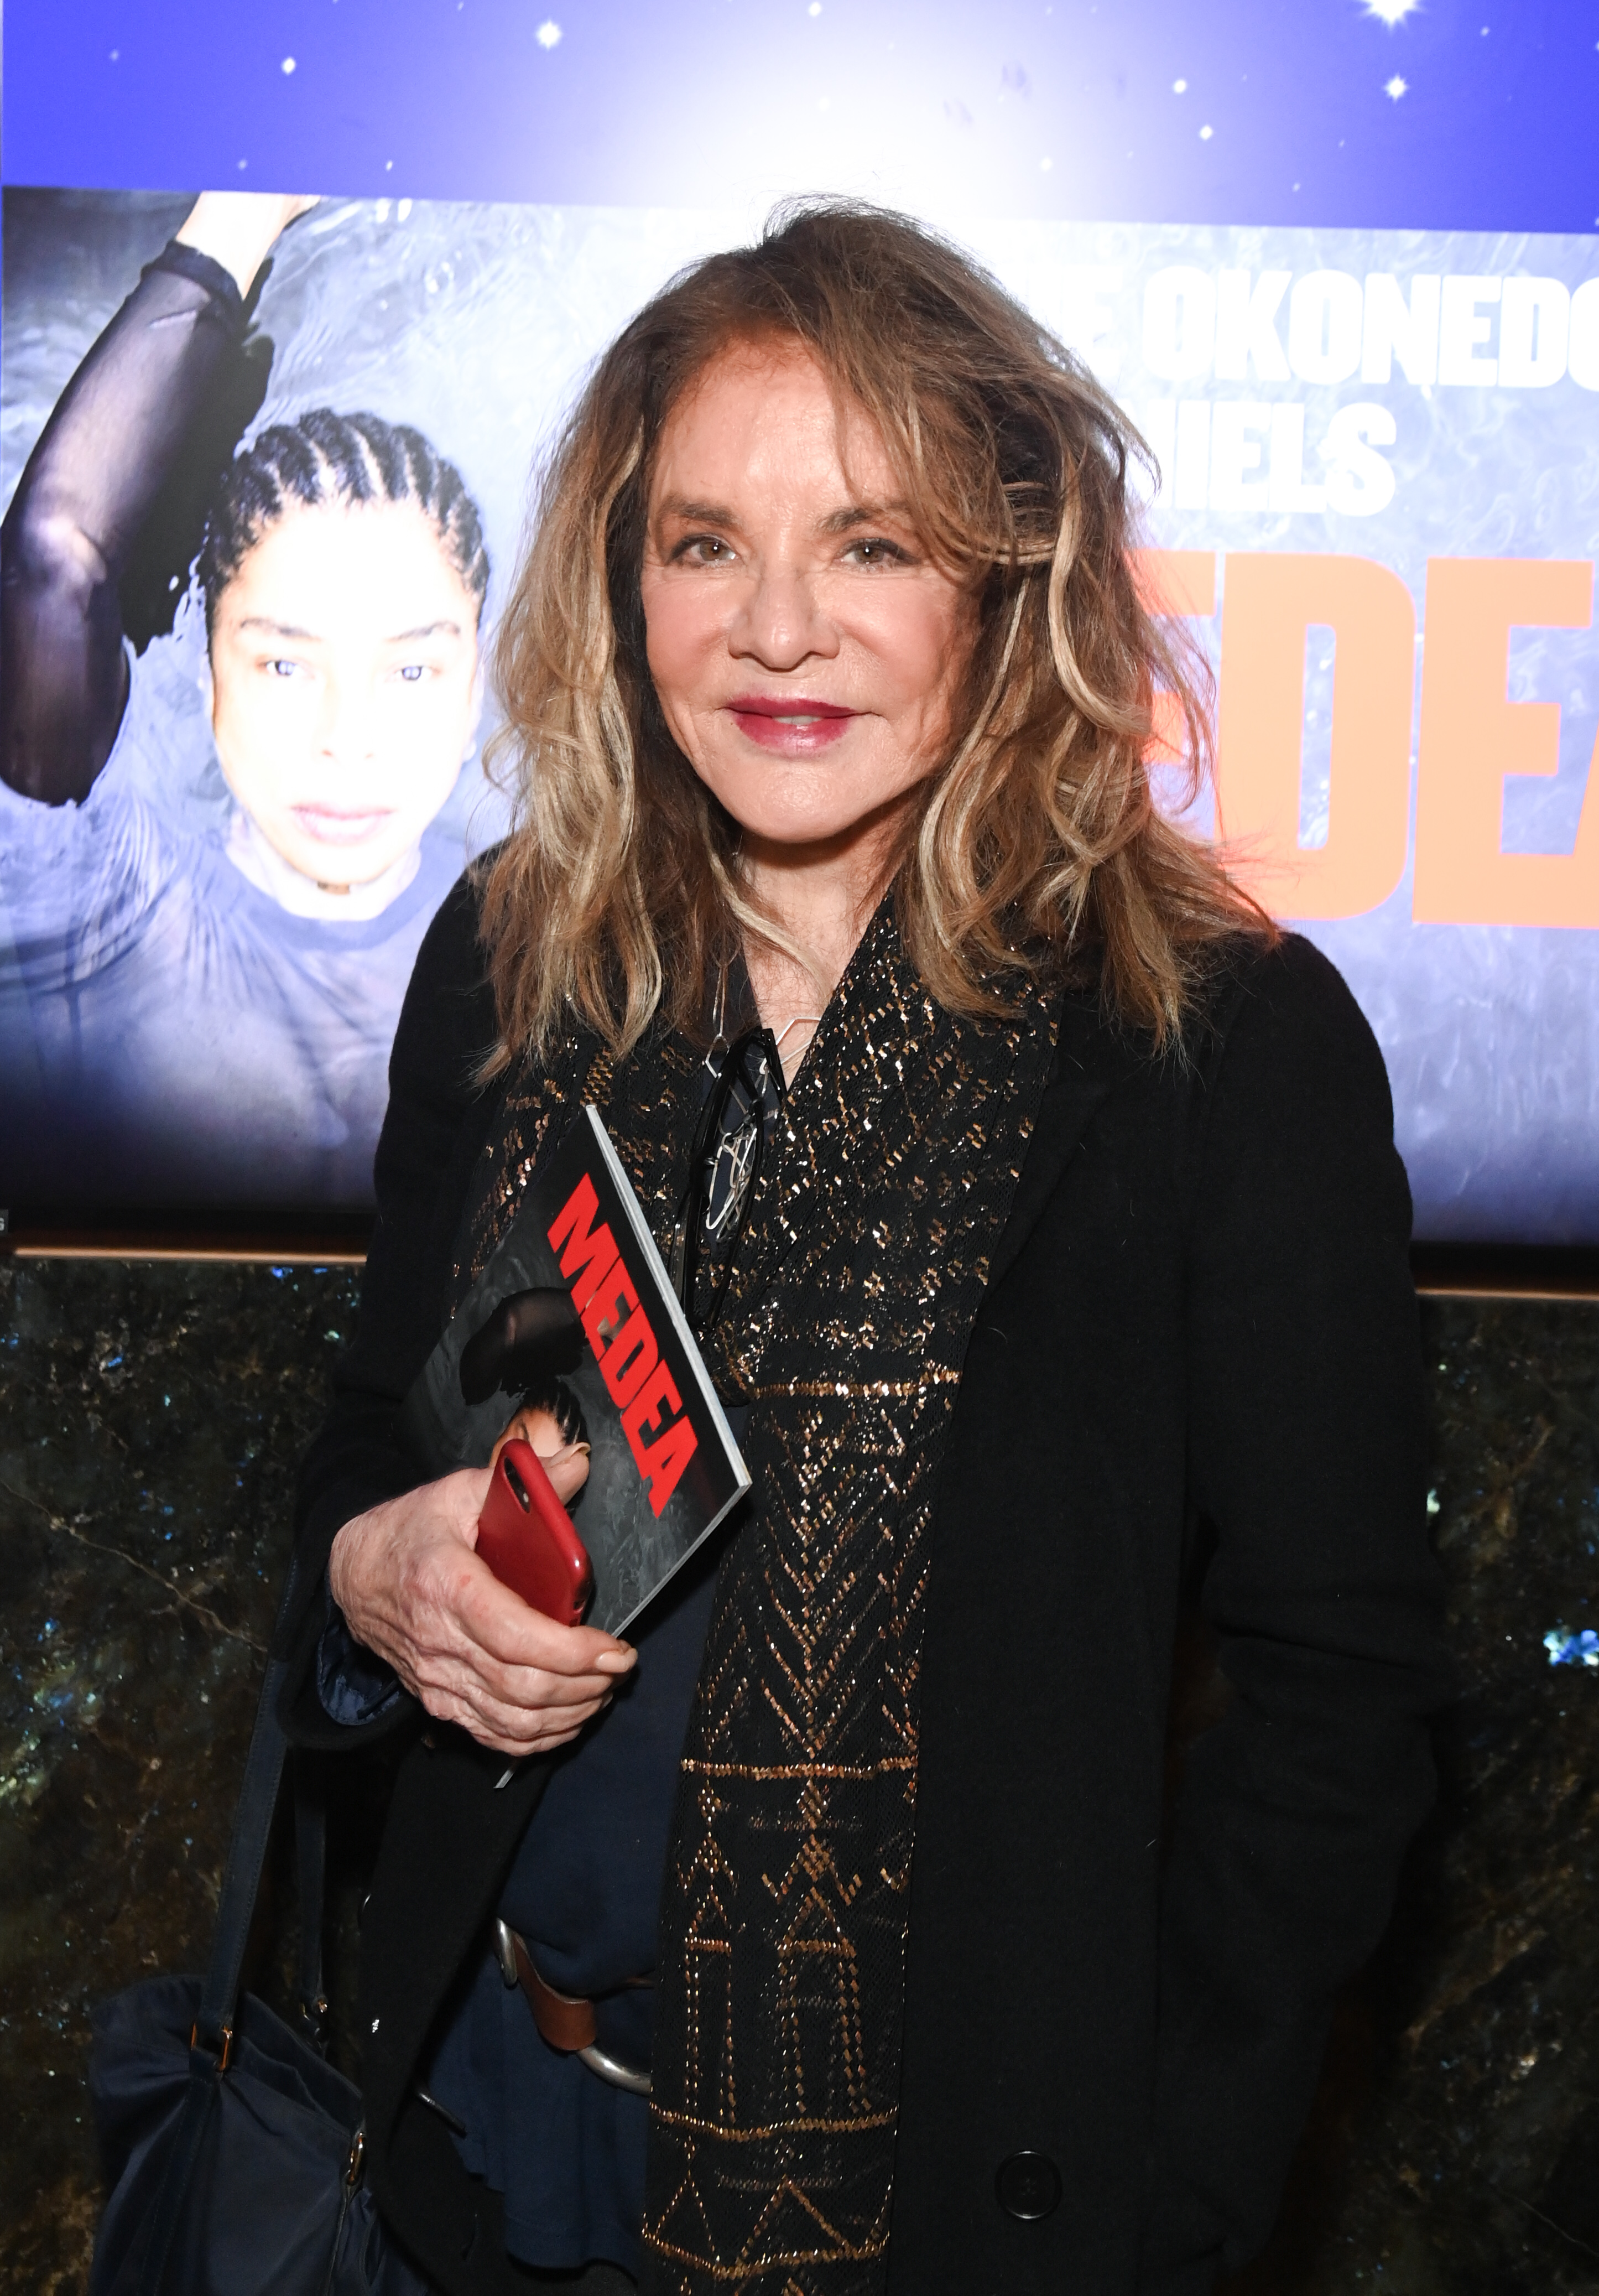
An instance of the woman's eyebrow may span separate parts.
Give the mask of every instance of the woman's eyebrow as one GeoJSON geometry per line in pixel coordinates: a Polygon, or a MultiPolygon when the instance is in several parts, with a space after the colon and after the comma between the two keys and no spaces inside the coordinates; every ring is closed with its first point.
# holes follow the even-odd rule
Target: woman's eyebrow
{"type": "Polygon", "coordinates": [[[895,501],[851,504],[831,513],[822,523],[821,531],[830,534],[842,534],[889,521],[909,522],[910,518],[910,506],[903,501],[895,501]]]}
{"type": "MultiPolygon", "coordinates": [[[[829,534],[842,534],[890,520],[910,521],[910,505],[900,500],[850,504],[832,512],[821,523],[820,531],[829,534]]],[[[737,513],[726,505],[692,500],[679,496],[667,496],[657,506],[657,518],[679,518],[687,522],[718,527],[734,527],[739,523],[737,513]]]]}
{"type": "MultiPolygon", "coordinates": [[[[251,616],[242,619],[236,626],[239,631],[260,631],[281,638],[314,644],[323,643],[317,634],[300,626],[288,624],[265,616],[251,616]]],[[[401,631],[385,639],[384,644],[394,645],[417,642],[436,635],[460,637],[461,627],[455,620],[446,618],[401,631]]]]}
{"type": "Polygon", "coordinates": [[[315,633],[299,626],[290,625],[265,616],[256,615],[243,618],[235,627],[239,632],[260,631],[285,639],[319,643],[315,633]]]}
{"type": "Polygon", "coordinates": [[[663,498],[657,507],[656,516],[660,519],[673,517],[693,523],[719,527],[734,527],[739,523],[737,513],[726,505],[692,500],[681,496],[673,496],[663,498]]]}

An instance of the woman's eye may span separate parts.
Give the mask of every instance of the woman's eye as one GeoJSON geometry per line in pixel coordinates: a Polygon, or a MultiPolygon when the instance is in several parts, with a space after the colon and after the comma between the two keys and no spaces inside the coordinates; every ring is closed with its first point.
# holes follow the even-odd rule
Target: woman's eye
{"type": "Polygon", "coordinates": [[[699,564],[722,564],[730,562],[733,554],[730,545],[721,537],[701,536],[689,538],[680,545],[673,555],[680,560],[688,560],[699,564]]]}
{"type": "Polygon", "coordinates": [[[402,665],[399,670],[401,679],[408,683],[414,684],[420,681],[424,675],[424,665],[412,663],[402,665]]]}
{"type": "Polygon", "coordinates": [[[899,545],[885,537],[860,537],[850,545],[846,554],[854,558],[858,563],[872,565],[903,562],[907,554],[899,545]]]}
{"type": "Polygon", "coordinates": [[[276,678],[290,678],[296,675],[301,665],[292,660],[283,659],[275,659],[269,661],[266,666],[270,674],[276,678]]]}

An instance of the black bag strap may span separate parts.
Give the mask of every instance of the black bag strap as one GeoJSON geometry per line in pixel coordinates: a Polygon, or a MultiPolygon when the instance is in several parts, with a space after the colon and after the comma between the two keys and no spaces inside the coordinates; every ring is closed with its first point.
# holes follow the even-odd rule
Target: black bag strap
{"type": "Polygon", "coordinates": [[[259,1890],[287,1747],[276,1710],[289,1672],[285,1660],[269,1659],[260,1694],[221,1893],[210,1959],[200,2005],[195,2040],[221,2054],[234,2021],[244,1955],[259,1890]]]}
{"type": "Polygon", "coordinates": [[[298,1899],[300,1927],[298,1988],[300,2010],[306,2030],[320,2049],[326,2046],[328,2005],[322,1989],[322,1924],[325,1889],[326,1819],[321,1758],[301,1749],[294,1756],[294,1816],[298,1871],[298,1899]]]}
{"type": "MultiPolygon", "coordinates": [[[[257,1710],[219,1902],[212,1950],[191,2044],[189,2084],[161,2186],[151,2213],[149,2236],[139,2282],[139,2296],[159,2296],[170,2250],[204,2137],[216,2082],[228,2065],[244,1956],[264,1867],[287,1748],[278,1709],[289,1674],[288,1661],[269,1656],[257,1710]]],[[[309,1876],[315,1894],[302,1897],[302,1992],[310,1980],[310,1998],[321,1998],[321,1935],[324,1833],[319,1801],[313,1821],[316,1840],[314,1856],[308,1865],[302,1841],[300,1874],[303,1891],[309,1876]]],[[[279,1611],[279,1628],[287,1618],[294,1593],[296,1565],[291,1557],[279,1611]]]]}

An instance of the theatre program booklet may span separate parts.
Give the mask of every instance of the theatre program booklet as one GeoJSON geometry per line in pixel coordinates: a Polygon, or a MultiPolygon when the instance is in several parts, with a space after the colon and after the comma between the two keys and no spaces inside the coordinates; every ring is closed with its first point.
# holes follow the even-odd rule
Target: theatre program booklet
{"type": "Polygon", "coordinates": [[[520,1398],[502,1390],[469,1404],[462,1392],[461,1357],[504,1301],[529,1290],[560,1287],[568,1293],[583,1329],[575,1366],[559,1374],[580,1407],[591,1451],[589,1478],[572,1507],[573,1520],[591,1559],[595,1591],[585,1621],[615,1634],[624,1629],[749,1488],[750,1477],[629,1180],[594,1106],[586,1105],[522,1201],[515,1218],[412,1386],[404,1413],[409,1440],[431,1475],[485,1464],[520,1398]]]}

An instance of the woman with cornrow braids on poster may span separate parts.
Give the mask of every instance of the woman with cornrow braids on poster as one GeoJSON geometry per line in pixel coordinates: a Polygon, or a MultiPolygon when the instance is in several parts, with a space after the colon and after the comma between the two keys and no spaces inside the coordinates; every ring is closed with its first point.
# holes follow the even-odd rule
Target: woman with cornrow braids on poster
{"type": "Polygon", "coordinates": [[[35,447],[4,522],[0,636],[0,1051],[11,1107],[0,1165],[0,1202],[355,1204],[367,1200],[394,1023],[423,931],[466,857],[460,832],[435,825],[474,746],[480,697],[478,636],[489,571],[478,511],[458,471],[417,431],[371,414],[315,408],[259,430],[215,480],[193,576],[204,606],[207,676],[197,683],[140,627],[128,577],[249,382],[246,332],[273,244],[310,200],[206,193],[86,357],[35,447]]]}

